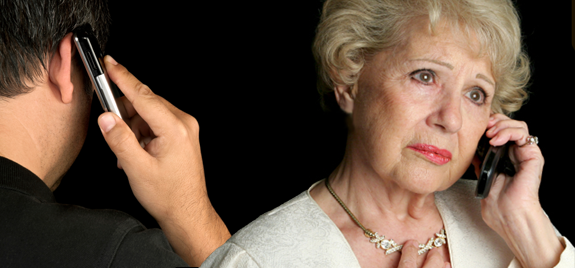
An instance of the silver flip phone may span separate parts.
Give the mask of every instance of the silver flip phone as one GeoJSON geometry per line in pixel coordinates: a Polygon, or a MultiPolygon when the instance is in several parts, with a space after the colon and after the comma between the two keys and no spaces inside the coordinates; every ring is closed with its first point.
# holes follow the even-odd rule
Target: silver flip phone
{"type": "Polygon", "coordinates": [[[97,40],[90,25],[83,25],[73,31],[73,39],[85,67],[89,75],[98,97],[104,111],[109,112],[113,112],[126,122],[128,121],[126,110],[121,101],[117,100],[120,96],[116,87],[110,80],[105,69],[102,61],[103,55],[97,40]]]}

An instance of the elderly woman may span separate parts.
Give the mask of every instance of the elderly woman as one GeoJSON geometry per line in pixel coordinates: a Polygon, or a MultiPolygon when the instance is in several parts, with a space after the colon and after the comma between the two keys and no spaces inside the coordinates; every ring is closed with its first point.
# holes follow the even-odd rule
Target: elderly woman
{"type": "Polygon", "coordinates": [[[510,0],[326,0],[314,46],[325,94],[334,94],[337,104],[348,116],[348,139],[344,158],[327,179],[317,182],[300,195],[257,219],[237,233],[205,261],[203,267],[449,267],[575,267],[575,250],[569,241],[555,230],[539,203],[538,194],[544,160],[535,138],[531,136],[525,123],[510,119],[506,115],[519,109],[527,94],[523,89],[529,78],[528,58],[521,49],[518,17],[510,0]],[[472,162],[477,168],[481,162],[475,155],[478,142],[485,134],[491,145],[498,146],[510,143],[509,156],[517,171],[514,176],[499,174],[488,197],[480,201],[474,198],[476,181],[459,180],[472,162]]]}

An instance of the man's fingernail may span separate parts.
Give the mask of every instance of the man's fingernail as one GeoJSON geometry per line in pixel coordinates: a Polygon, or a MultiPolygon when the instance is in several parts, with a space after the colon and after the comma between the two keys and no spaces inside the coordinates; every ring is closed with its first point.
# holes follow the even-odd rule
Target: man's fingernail
{"type": "Polygon", "coordinates": [[[109,55],[107,55],[106,60],[110,63],[114,65],[118,65],[118,63],[109,55]]]}
{"type": "Polygon", "coordinates": [[[106,133],[108,133],[116,124],[116,122],[113,116],[109,114],[104,114],[100,119],[98,123],[99,123],[101,129],[106,133]]]}

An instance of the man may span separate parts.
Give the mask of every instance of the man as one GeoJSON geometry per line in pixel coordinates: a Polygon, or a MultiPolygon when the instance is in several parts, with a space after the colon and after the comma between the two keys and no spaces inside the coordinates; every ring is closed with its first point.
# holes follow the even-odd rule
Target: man
{"type": "Polygon", "coordinates": [[[207,196],[198,137],[199,128],[195,119],[155,94],[110,57],[106,56],[104,61],[110,77],[125,95],[122,100],[132,121],[141,123],[132,125],[138,136],[118,117],[111,113],[103,113],[98,121],[104,137],[126,173],[135,197],[158,222],[162,230],[149,230],[133,218],[121,212],[108,210],[90,210],[80,207],[56,203],[52,193],[77,156],[85,140],[93,90],[72,39],[72,30],[81,25],[90,23],[102,47],[105,43],[109,22],[107,4],[103,1],[58,1],[0,0],[0,105],[0,216],[0,265],[11,267],[46,266],[51,267],[85,266],[118,267],[199,266],[215,248],[223,244],[230,234],[211,204],[207,196]],[[140,146],[140,141],[146,141],[145,149],[140,146]]]}

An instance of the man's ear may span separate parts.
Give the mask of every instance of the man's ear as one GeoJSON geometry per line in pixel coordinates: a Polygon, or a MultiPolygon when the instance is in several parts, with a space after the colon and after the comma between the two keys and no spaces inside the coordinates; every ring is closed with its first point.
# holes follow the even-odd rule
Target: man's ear
{"type": "Polygon", "coordinates": [[[67,104],[72,102],[74,86],[72,82],[72,57],[76,50],[76,48],[72,40],[72,33],[68,33],[60,42],[57,49],[49,63],[49,78],[51,83],[54,84],[59,91],[62,102],[67,104]]]}
{"type": "Polygon", "coordinates": [[[357,83],[353,85],[343,85],[335,84],[334,89],[335,96],[338,103],[340,107],[345,113],[350,114],[352,113],[354,104],[355,96],[356,91],[357,93],[357,83]]]}

